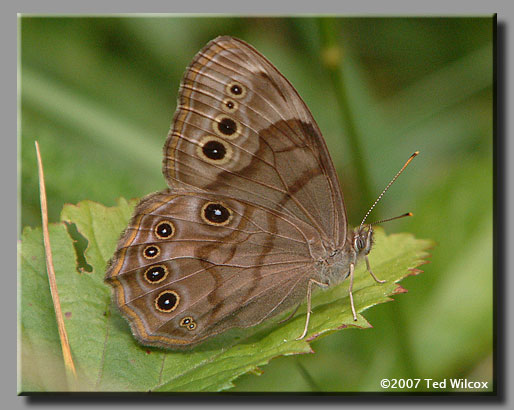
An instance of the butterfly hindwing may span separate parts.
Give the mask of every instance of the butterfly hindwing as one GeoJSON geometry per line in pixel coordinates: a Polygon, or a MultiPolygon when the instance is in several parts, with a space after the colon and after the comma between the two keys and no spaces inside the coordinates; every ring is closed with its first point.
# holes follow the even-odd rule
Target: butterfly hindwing
{"type": "Polygon", "coordinates": [[[282,311],[305,296],[305,285],[315,272],[311,252],[323,250],[310,246],[308,242],[319,242],[317,231],[302,224],[288,216],[232,198],[194,192],[173,193],[169,190],[149,196],[138,205],[131,222],[122,237],[107,274],[107,281],[115,288],[115,299],[122,312],[131,324],[134,333],[144,344],[169,345],[191,345],[231,327],[245,327],[255,325],[267,317],[282,311]]]}

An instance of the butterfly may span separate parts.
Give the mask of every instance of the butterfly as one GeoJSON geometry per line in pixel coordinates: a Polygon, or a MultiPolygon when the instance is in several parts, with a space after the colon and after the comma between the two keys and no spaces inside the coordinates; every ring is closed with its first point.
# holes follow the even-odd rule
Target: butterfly
{"type": "Polygon", "coordinates": [[[191,347],[230,328],[253,326],[298,304],[307,299],[307,314],[302,339],[308,331],[313,287],[328,287],[349,277],[349,293],[353,318],[357,320],[352,291],[355,266],[358,260],[365,259],[369,272],[377,282],[382,282],[372,273],[367,256],[373,246],[373,226],[363,223],[354,230],[349,229],[343,197],[333,163],[319,128],[306,105],[289,81],[256,49],[239,39],[223,36],[211,41],[196,55],[184,74],[179,91],[178,105],[164,148],[163,173],[169,188],[142,198],[119,241],[117,249],[109,264],[105,281],[112,286],[115,303],[129,323],[136,338],[143,344],[170,348],[191,347]]]}

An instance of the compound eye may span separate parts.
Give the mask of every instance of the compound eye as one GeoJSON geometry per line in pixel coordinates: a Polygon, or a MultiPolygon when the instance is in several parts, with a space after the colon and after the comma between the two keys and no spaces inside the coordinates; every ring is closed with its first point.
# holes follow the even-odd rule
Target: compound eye
{"type": "Polygon", "coordinates": [[[355,243],[357,249],[360,250],[364,249],[366,245],[364,241],[361,237],[357,237],[355,243]]]}

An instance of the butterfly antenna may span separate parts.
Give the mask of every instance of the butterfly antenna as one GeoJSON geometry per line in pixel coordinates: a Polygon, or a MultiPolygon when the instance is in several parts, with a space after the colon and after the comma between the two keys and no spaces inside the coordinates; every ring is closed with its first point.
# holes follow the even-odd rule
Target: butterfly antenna
{"type": "Polygon", "coordinates": [[[381,220],[374,222],[368,225],[375,225],[390,221],[399,219],[404,217],[413,216],[413,213],[409,212],[402,215],[394,217],[381,220]]]}
{"type": "MultiPolygon", "coordinates": [[[[410,157],[385,188],[375,201],[364,217],[360,225],[362,227],[365,221],[374,208],[381,199],[382,197],[399,176],[405,169],[409,164],[419,153],[419,151],[415,151],[410,157]]],[[[397,219],[406,216],[411,216],[407,214],[401,216],[389,219],[390,220],[397,219]]],[[[382,222],[389,221],[387,220],[383,220],[382,222]]],[[[373,224],[376,224],[380,222],[377,222],[373,224]]]]}

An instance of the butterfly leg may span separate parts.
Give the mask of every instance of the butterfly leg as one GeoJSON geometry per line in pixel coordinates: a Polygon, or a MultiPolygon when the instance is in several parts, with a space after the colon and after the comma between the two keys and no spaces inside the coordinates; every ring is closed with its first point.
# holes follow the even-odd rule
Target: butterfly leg
{"type": "Polygon", "coordinates": [[[353,282],[354,276],[355,264],[351,262],[350,267],[350,271],[349,276],[350,278],[349,293],[351,308],[353,316],[353,320],[357,322],[357,317],[355,308],[354,304],[353,293],[353,282]]]}
{"type": "Polygon", "coordinates": [[[321,287],[326,287],[329,285],[315,280],[314,279],[310,279],[308,283],[307,294],[307,315],[304,330],[301,336],[296,339],[296,340],[300,340],[304,338],[307,333],[310,319],[310,316],[312,312],[311,309],[311,303],[312,285],[315,284],[321,287]]]}
{"type": "Polygon", "coordinates": [[[367,269],[370,274],[377,283],[385,283],[386,281],[387,280],[382,280],[378,279],[372,271],[370,265],[367,254],[365,257],[367,269]]]}
{"type": "Polygon", "coordinates": [[[288,321],[289,320],[294,316],[303,302],[302,302],[300,303],[299,303],[292,313],[285,318],[279,321],[278,324],[281,324],[288,321]]]}

